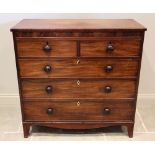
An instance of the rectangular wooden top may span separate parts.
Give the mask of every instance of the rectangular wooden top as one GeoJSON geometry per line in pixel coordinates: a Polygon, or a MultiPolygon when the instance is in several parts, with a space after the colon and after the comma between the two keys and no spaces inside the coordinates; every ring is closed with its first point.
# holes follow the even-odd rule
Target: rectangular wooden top
{"type": "Polygon", "coordinates": [[[146,29],[146,28],[142,26],[142,25],[132,19],[92,19],[24,19],[11,29],[11,31],[30,30],[140,30],[145,31],[146,29]]]}

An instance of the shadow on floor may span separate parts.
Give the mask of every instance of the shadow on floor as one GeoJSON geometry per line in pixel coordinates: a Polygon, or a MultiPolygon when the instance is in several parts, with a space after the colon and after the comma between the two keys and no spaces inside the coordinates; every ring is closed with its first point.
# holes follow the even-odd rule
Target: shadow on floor
{"type": "Polygon", "coordinates": [[[62,129],[54,128],[39,126],[33,126],[31,132],[32,133],[46,133],[51,134],[49,133],[54,134],[54,133],[57,134],[91,134],[106,133],[120,133],[124,132],[121,126],[114,126],[101,128],[93,129],[83,129],[85,130],[79,129],[62,129]]]}

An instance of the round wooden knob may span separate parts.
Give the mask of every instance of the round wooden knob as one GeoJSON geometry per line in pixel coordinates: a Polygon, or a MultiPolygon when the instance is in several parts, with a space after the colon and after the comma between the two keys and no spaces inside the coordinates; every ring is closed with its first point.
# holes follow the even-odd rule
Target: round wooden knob
{"type": "Polygon", "coordinates": [[[43,50],[46,52],[50,52],[52,50],[50,46],[48,45],[48,41],[45,46],[44,45],[43,50]]]}
{"type": "Polygon", "coordinates": [[[112,113],[111,112],[110,108],[104,108],[104,114],[108,115],[108,114],[112,113]]]}
{"type": "Polygon", "coordinates": [[[47,86],[45,89],[48,94],[52,93],[52,86],[47,86]]]}
{"type": "Polygon", "coordinates": [[[105,89],[105,93],[111,93],[112,89],[112,87],[110,86],[106,86],[105,89]]]}
{"type": "Polygon", "coordinates": [[[114,48],[112,44],[110,42],[107,47],[107,51],[108,53],[112,53],[114,50],[114,48]]]}
{"type": "Polygon", "coordinates": [[[110,65],[109,65],[105,67],[106,72],[111,72],[113,69],[114,68],[110,65]]]}
{"type": "Polygon", "coordinates": [[[46,65],[44,68],[44,71],[47,73],[51,72],[51,66],[50,65],[46,65]]]}
{"type": "Polygon", "coordinates": [[[53,108],[48,108],[46,112],[48,113],[46,114],[52,115],[53,113],[53,108]]]}

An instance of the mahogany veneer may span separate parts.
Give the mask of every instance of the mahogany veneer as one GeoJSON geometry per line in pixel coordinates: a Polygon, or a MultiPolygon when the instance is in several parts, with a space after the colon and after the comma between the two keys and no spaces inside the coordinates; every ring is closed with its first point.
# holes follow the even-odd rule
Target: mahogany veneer
{"type": "Polygon", "coordinates": [[[21,104],[24,138],[28,137],[30,128],[32,125],[36,125],[60,128],[69,129],[85,129],[98,128],[110,126],[121,125],[127,126],[129,138],[133,136],[133,131],[139,80],[141,62],[143,45],[144,35],[146,29],[140,24],[133,20],[122,19],[116,20],[49,20],[30,19],[28,20],[23,20],[10,30],[13,32],[19,88],[21,104]]]}

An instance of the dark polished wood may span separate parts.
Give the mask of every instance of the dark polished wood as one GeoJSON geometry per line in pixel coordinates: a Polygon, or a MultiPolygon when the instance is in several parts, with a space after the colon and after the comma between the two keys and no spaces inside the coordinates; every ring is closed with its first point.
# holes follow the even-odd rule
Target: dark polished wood
{"type": "Polygon", "coordinates": [[[72,80],[73,79],[63,79],[65,80],[59,79],[46,79],[44,80],[23,80],[22,83],[22,87],[23,97],[26,98],[61,98],[65,99],[70,98],[83,98],[87,99],[92,98],[102,99],[121,98],[133,98],[135,97],[136,87],[136,81],[134,80],[100,80],[94,79],[96,80],[90,79],[79,79],[81,80],[76,79],[72,80]],[[106,87],[111,87],[111,91],[106,91],[106,87]]]}
{"type": "Polygon", "coordinates": [[[120,30],[116,31],[108,30],[110,31],[104,30],[81,30],[83,31],[75,30],[65,30],[61,31],[61,30],[52,31],[48,30],[49,31],[36,30],[16,31],[12,30],[16,36],[17,38],[15,39],[26,38],[35,38],[40,37],[38,38],[47,37],[51,37],[55,40],[59,39],[57,38],[63,38],[63,40],[67,40],[65,39],[72,40],[84,40],[82,39],[88,40],[92,40],[92,37],[98,38],[102,38],[105,39],[105,37],[112,37],[110,38],[116,37],[114,38],[119,37],[117,38],[124,37],[126,39],[130,38],[131,39],[136,39],[134,38],[141,39],[142,35],[141,31],[128,31],[126,30],[124,34],[124,32],[120,30]]]}
{"type": "Polygon", "coordinates": [[[55,41],[49,38],[40,39],[36,39],[30,38],[32,39],[21,38],[23,39],[17,39],[18,44],[17,45],[18,56],[21,57],[68,57],[75,57],[76,55],[77,48],[76,46],[76,42],[74,41],[67,41],[61,40],[55,41]],[[46,49],[49,48],[48,50],[46,49]]]}
{"type": "Polygon", "coordinates": [[[21,31],[34,30],[32,31],[41,30],[45,30],[43,31],[49,30],[47,31],[51,30],[55,31],[56,30],[63,30],[61,31],[70,30],[107,30],[105,31],[112,30],[126,30],[130,31],[134,30],[141,31],[145,31],[146,29],[146,28],[132,19],[104,19],[100,20],[94,19],[52,19],[54,20],[48,19],[25,19],[23,20],[11,29],[13,31],[21,31]]]}
{"type": "MultiPolygon", "coordinates": [[[[30,130],[31,125],[26,123],[23,123],[23,128],[24,134],[24,138],[28,138],[30,130]]],[[[23,112],[23,114],[24,114],[24,113],[23,112]]],[[[24,116],[23,115],[23,117],[24,117],[24,116]]]]}
{"type": "Polygon", "coordinates": [[[71,102],[67,101],[61,102],[57,101],[53,102],[24,102],[24,117],[26,121],[51,121],[53,122],[58,121],[56,122],[63,121],[85,121],[100,121],[104,122],[111,121],[126,121],[133,120],[133,113],[134,109],[133,106],[133,102],[126,100],[120,101],[120,100],[104,102],[92,101],[80,101],[76,100],[71,102]],[[105,111],[108,110],[110,111],[105,111]]]}
{"type": "Polygon", "coordinates": [[[115,39],[117,40],[112,39],[108,39],[100,41],[81,41],[80,48],[81,46],[81,56],[88,56],[92,57],[96,56],[98,57],[109,56],[113,57],[114,56],[139,56],[141,52],[140,49],[140,44],[141,40],[131,39],[126,40],[128,39],[120,38],[122,39],[115,39]]]}
{"type": "Polygon", "coordinates": [[[126,126],[128,131],[128,136],[133,138],[133,132],[137,97],[141,62],[143,46],[145,27],[133,20],[128,19],[126,20],[121,19],[117,20],[110,19],[106,20],[49,20],[32,19],[28,20],[23,20],[12,29],[14,42],[18,80],[21,105],[23,128],[25,139],[29,136],[31,126],[36,125],[67,129],[86,129],[99,128],[118,125],[126,126]]]}
{"type": "Polygon", "coordinates": [[[132,58],[124,60],[125,59],[102,59],[98,58],[97,60],[91,59],[85,59],[79,58],[73,59],[69,58],[71,59],[53,59],[41,60],[33,59],[35,60],[27,59],[21,59],[19,60],[20,74],[21,77],[46,77],[44,78],[51,77],[136,77],[138,72],[137,68],[138,66],[138,60],[132,59],[132,58]],[[51,70],[47,73],[44,68],[47,66],[51,66],[51,70]],[[108,66],[112,67],[112,71],[108,71],[108,66]]]}

